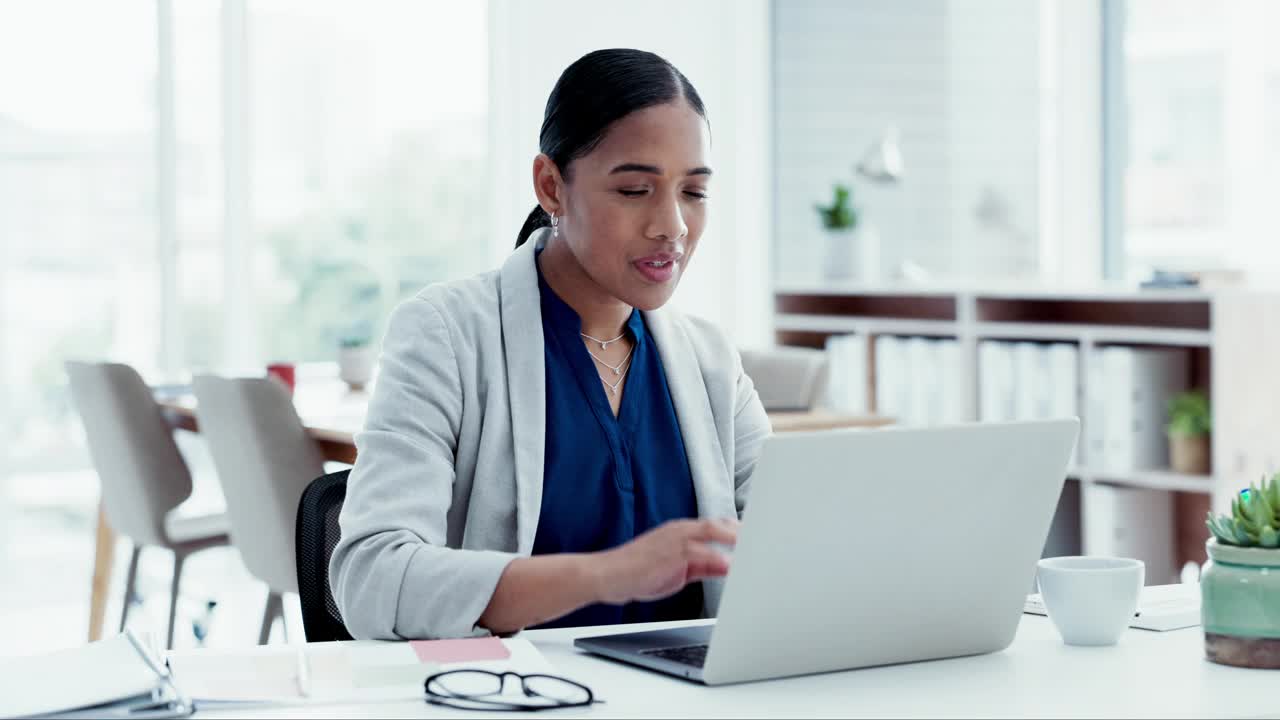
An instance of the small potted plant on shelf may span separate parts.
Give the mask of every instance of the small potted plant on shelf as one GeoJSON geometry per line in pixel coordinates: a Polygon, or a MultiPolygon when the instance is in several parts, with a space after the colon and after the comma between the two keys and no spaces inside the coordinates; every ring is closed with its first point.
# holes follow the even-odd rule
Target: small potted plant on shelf
{"type": "Polygon", "coordinates": [[[1253,485],[1232,500],[1231,515],[1208,515],[1207,524],[1212,534],[1206,545],[1209,558],[1201,578],[1202,618],[1207,659],[1222,664],[1255,668],[1280,669],[1280,473],[1268,480],[1264,477],[1260,486],[1253,485]]]}
{"type": "Polygon", "coordinates": [[[340,338],[338,355],[339,377],[354,391],[362,391],[370,381],[372,376],[374,360],[374,355],[371,341],[368,335],[362,334],[350,334],[340,338]]]}
{"type": "Polygon", "coordinates": [[[1191,390],[1176,394],[1170,401],[1168,407],[1169,422],[1167,428],[1169,441],[1171,466],[1174,472],[1204,475],[1210,472],[1210,438],[1212,423],[1209,400],[1205,393],[1199,390],[1191,390]]]}
{"type": "Polygon", "coordinates": [[[829,205],[816,205],[826,236],[826,255],[824,274],[827,279],[836,280],[848,279],[854,252],[854,232],[858,223],[858,214],[851,202],[851,191],[848,185],[836,184],[834,188],[833,202],[829,205]]]}

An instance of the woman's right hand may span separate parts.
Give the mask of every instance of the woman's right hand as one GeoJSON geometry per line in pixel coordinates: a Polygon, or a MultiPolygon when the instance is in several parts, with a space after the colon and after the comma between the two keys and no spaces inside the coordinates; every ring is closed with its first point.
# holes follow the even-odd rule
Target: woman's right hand
{"type": "Polygon", "coordinates": [[[599,585],[596,593],[600,602],[614,604],[661,599],[675,593],[689,583],[707,578],[724,577],[728,572],[730,559],[710,544],[714,543],[732,547],[736,542],[739,524],[736,519],[691,519],[669,521],[616,548],[596,554],[590,558],[596,566],[599,585]]]}

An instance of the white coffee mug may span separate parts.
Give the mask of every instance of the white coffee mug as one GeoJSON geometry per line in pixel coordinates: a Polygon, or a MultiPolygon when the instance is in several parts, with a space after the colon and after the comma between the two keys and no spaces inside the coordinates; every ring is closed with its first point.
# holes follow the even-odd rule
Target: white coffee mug
{"type": "Polygon", "coordinates": [[[1144,581],[1145,567],[1142,561],[1127,558],[1076,556],[1041,559],[1038,564],[1037,579],[1043,602],[1049,617],[1067,644],[1093,646],[1115,644],[1134,616],[1144,581]]]}

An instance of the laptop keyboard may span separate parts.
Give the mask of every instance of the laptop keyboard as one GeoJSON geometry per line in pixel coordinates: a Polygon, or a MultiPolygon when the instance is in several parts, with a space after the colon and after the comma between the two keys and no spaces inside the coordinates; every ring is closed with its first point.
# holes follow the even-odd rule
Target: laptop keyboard
{"type": "Polygon", "coordinates": [[[703,667],[708,649],[708,644],[695,645],[647,650],[642,651],[641,654],[659,658],[699,668],[703,667]]]}

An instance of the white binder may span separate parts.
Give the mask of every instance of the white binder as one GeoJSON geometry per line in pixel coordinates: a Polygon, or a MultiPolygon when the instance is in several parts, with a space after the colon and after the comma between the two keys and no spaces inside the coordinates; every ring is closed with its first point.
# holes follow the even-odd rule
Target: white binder
{"type": "Polygon", "coordinates": [[[193,704],[179,692],[159,660],[130,631],[120,635],[80,647],[51,652],[36,656],[7,659],[0,663],[0,678],[4,679],[5,692],[0,695],[0,717],[13,718],[56,716],[60,718],[131,718],[135,719],[185,717],[193,712],[193,704]]]}

